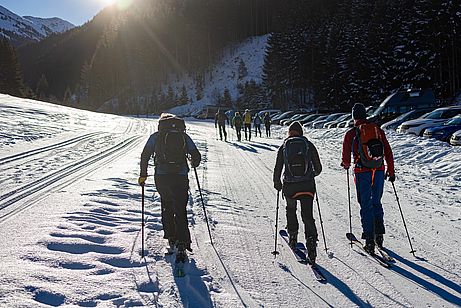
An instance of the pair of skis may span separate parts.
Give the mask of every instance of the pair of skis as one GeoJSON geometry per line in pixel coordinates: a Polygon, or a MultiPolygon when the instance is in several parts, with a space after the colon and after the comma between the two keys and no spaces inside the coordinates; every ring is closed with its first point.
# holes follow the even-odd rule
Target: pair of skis
{"type": "MultiPolygon", "coordinates": [[[[324,283],[326,282],[326,278],[325,277],[320,270],[317,265],[314,264],[309,260],[306,246],[302,243],[298,242],[296,245],[295,249],[291,249],[297,261],[303,264],[309,265],[310,268],[315,279],[320,282],[324,283]]],[[[287,244],[289,243],[289,236],[286,230],[280,230],[279,233],[283,239],[284,239],[287,244]]]]}
{"type": "Polygon", "coordinates": [[[372,259],[380,265],[386,268],[390,268],[395,261],[384,249],[377,246],[376,249],[378,252],[378,254],[371,254],[366,251],[361,241],[358,240],[354,234],[350,233],[346,233],[346,237],[350,240],[352,244],[359,248],[364,254],[372,259]]]}

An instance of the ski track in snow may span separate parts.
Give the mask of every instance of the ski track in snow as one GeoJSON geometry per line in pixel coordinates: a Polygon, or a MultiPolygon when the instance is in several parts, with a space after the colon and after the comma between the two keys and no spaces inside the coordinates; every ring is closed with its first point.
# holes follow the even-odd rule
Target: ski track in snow
{"type": "MultiPolygon", "coordinates": [[[[211,245],[195,176],[191,171],[188,213],[194,250],[185,266],[186,278],[174,278],[174,256],[166,256],[160,213],[160,199],[150,177],[146,189],[145,257],[141,258],[141,193],[137,181],[140,154],[148,135],[156,130],[156,120],[105,115],[0,95],[1,136],[0,143],[0,259],[0,307],[72,306],[91,307],[340,307],[448,307],[461,305],[460,201],[461,149],[435,141],[414,137],[409,138],[393,133],[388,134],[396,159],[397,181],[396,186],[417,258],[409,253],[410,248],[391,186],[386,183],[383,199],[387,232],[384,242],[396,262],[391,269],[385,269],[350,246],[344,234],[349,231],[346,173],[339,167],[343,129],[307,131],[306,135],[318,148],[324,170],[317,180],[319,198],[330,257],[325,252],[319,223],[318,262],[328,281],[324,285],[315,281],[309,268],[298,262],[280,237],[276,249],[281,253],[275,258],[271,253],[274,249],[276,195],[272,182],[272,171],[277,150],[287,129],[275,126],[274,139],[256,138],[250,142],[237,143],[231,131],[227,143],[217,140],[212,121],[187,120],[188,131],[202,153],[203,161],[197,170],[215,246],[211,245]]],[[[354,185],[351,179],[353,232],[360,236],[360,225],[354,185]]],[[[285,201],[280,199],[278,228],[285,228],[285,201]]],[[[299,240],[304,241],[302,223],[299,240]]]]}

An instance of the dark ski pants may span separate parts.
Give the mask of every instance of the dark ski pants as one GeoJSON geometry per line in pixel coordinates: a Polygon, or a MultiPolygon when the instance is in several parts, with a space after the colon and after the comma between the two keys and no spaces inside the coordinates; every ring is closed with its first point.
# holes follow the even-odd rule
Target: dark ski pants
{"type": "Polygon", "coordinates": [[[218,124],[219,130],[220,140],[222,140],[223,136],[224,133],[224,140],[227,141],[227,133],[225,128],[225,124],[218,124]]]}
{"type": "Polygon", "coordinates": [[[251,141],[251,124],[244,124],[244,130],[245,136],[245,140],[251,141]],[[247,129],[248,131],[248,136],[247,133],[247,129]]]}
{"type": "MultiPolygon", "coordinates": [[[[301,206],[301,215],[305,228],[305,237],[306,241],[313,238],[317,243],[318,236],[314,218],[313,215],[313,197],[309,196],[300,200],[301,206]]],[[[287,229],[289,234],[298,234],[299,225],[297,217],[297,200],[288,198],[286,198],[286,207],[287,229]]]]}
{"type": "Polygon", "coordinates": [[[259,130],[259,135],[261,138],[261,126],[260,124],[256,124],[254,125],[255,129],[255,135],[257,138],[258,132],[259,130]]]}
{"type": "Polygon", "coordinates": [[[155,175],[155,184],[158,192],[161,198],[162,218],[162,222],[164,233],[164,238],[170,239],[174,239],[187,245],[191,243],[190,233],[188,228],[187,211],[189,181],[187,175],[182,175],[170,174],[168,175],[155,175]]]}
{"type": "Polygon", "coordinates": [[[270,125],[265,125],[266,133],[266,137],[270,137],[271,136],[270,125]]]}
{"type": "Polygon", "coordinates": [[[238,142],[239,141],[241,141],[241,128],[242,130],[241,126],[235,126],[235,128],[238,142]]]}
{"type": "Polygon", "coordinates": [[[378,170],[373,173],[373,171],[356,173],[355,178],[357,194],[358,199],[361,209],[360,208],[361,222],[363,231],[362,238],[365,239],[373,239],[375,234],[385,234],[384,219],[384,214],[381,199],[383,194],[384,182],[384,170],[378,170]]]}

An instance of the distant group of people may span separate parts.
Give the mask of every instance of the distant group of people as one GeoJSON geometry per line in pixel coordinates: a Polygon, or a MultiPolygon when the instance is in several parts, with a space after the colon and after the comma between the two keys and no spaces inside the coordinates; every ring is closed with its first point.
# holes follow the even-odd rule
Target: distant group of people
{"type": "MultiPolygon", "coordinates": [[[[178,249],[177,260],[184,262],[185,250],[190,248],[191,240],[188,227],[186,208],[188,200],[188,167],[186,157],[190,159],[191,166],[195,168],[199,165],[201,157],[192,139],[186,134],[184,121],[172,115],[162,115],[159,122],[159,131],[150,136],[141,155],[141,171],[138,183],[144,186],[147,176],[148,161],[153,155],[155,166],[154,180],[161,198],[162,218],[164,236],[170,244],[178,249]]],[[[349,130],[344,137],[341,166],[346,169],[350,168],[352,154],[354,166],[355,181],[358,199],[361,208],[360,213],[363,233],[362,237],[365,241],[365,250],[374,255],[375,245],[383,247],[384,223],[384,214],[381,202],[385,178],[395,182],[394,164],[392,151],[384,133],[377,125],[366,120],[365,105],[355,104],[351,112],[356,126],[349,130]]],[[[288,135],[278,150],[273,176],[274,189],[283,193],[286,198],[286,216],[290,247],[295,250],[299,226],[296,212],[298,199],[301,204],[301,214],[305,229],[306,245],[310,261],[315,265],[318,236],[313,213],[313,201],[316,191],[315,177],[322,173],[322,166],[316,146],[304,136],[301,124],[296,121],[289,126],[288,135]]],[[[270,119],[268,113],[262,118],[258,115],[252,118],[250,111],[246,110],[242,117],[237,111],[232,121],[221,111],[216,114],[215,123],[219,130],[220,137],[227,141],[226,124],[231,122],[236,131],[238,141],[241,141],[241,129],[244,128],[246,140],[251,141],[251,123],[255,124],[255,134],[261,134],[260,127],[263,122],[266,128],[266,136],[270,138],[270,119]]]]}
{"type": "Polygon", "coordinates": [[[234,116],[231,120],[222,110],[218,110],[215,116],[215,126],[219,131],[220,140],[223,140],[224,135],[224,141],[227,141],[226,122],[231,125],[231,128],[234,128],[237,136],[237,141],[242,141],[242,128],[243,128],[246,141],[251,141],[252,134],[251,130],[252,122],[255,129],[255,136],[257,137],[259,132],[259,137],[262,137],[261,129],[261,125],[264,124],[266,131],[266,137],[270,138],[271,134],[270,127],[271,129],[271,119],[267,111],[264,115],[262,119],[258,112],[253,118],[250,110],[246,109],[242,116],[239,111],[235,112],[234,116]]]}

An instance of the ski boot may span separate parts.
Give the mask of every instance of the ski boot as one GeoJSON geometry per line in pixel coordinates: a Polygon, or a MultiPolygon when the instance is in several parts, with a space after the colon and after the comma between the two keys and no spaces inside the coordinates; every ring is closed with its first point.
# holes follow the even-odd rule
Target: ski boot
{"type": "Polygon", "coordinates": [[[177,244],[177,249],[176,259],[175,263],[184,263],[187,257],[186,251],[186,247],[185,243],[181,243],[183,242],[177,244]]]}
{"type": "Polygon", "coordinates": [[[364,249],[368,254],[373,255],[375,254],[375,243],[374,239],[370,239],[368,238],[367,237],[366,242],[364,246],[364,249]]]}
{"type": "Polygon", "coordinates": [[[376,234],[375,239],[376,245],[381,249],[383,249],[383,234],[376,234]]]}
{"type": "Polygon", "coordinates": [[[290,233],[289,238],[289,242],[288,244],[291,249],[294,250],[296,249],[297,239],[297,233],[290,233]]]}
{"type": "Polygon", "coordinates": [[[316,265],[316,259],[317,253],[316,249],[317,245],[317,240],[314,238],[308,238],[306,242],[307,254],[312,267],[316,265]]]}

